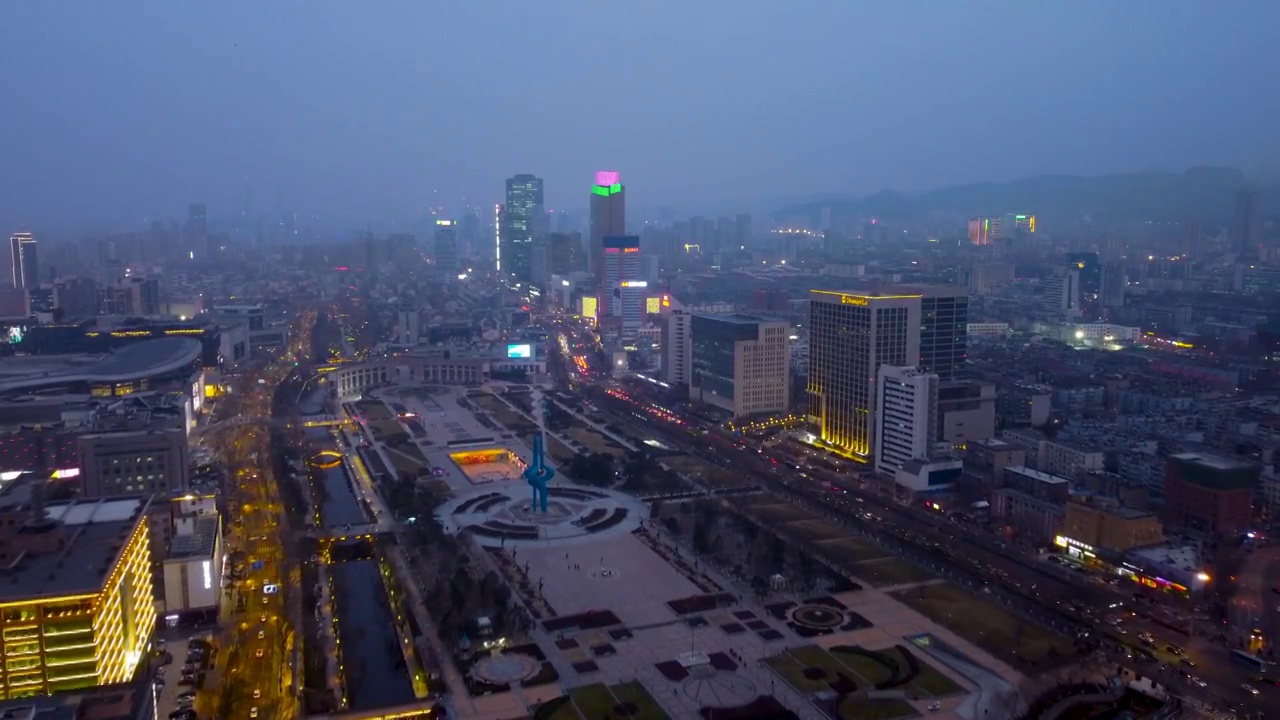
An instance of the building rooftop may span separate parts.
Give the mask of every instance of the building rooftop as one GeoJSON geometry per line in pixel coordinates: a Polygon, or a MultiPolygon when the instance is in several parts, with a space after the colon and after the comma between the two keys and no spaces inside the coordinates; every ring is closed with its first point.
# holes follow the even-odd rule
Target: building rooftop
{"type": "Polygon", "coordinates": [[[23,553],[0,571],[0,602],[42,597],[93,593],[98,591],[134,529],[142,519],[149,500],[141,495],[97,500],[52,504],[44,508],[44,516],[51,524],[30,529],[20,528],[17,533],[62,530],[65,540],[58,551],[43,553],[23,553]]]}
{"type": "Polygon", "coordinates": [[[216,515],[194,519],[193,532],[175,535],[172,541],[168,560],[184,560],[194,558],[212,558],[219,533],[219,519],[216,515]]]}
{"type": "Polygon", "coordinates": [[[1021,445],[998,438],[993,437],[971,441],[969,445],[973,447],[985,448],[991,450],[1011,450],[1022,449],[1021,445]]]}
{"type": "Polygon", "coordinates": [[[146,681],[142,683],[105,685],[76,691],[60,692],[52,696],[34,697],[0,701],[0,720],[133,720],[144,715],[143,709],[152,703],[152,689],[146,681]]]}
{"type": "Polygon", "coordinates": [[[1256,467],[1255,463],[1244,459],[1199,452],[1188,452],[1170,455],[1170,459],[1186,463],[1200,465],[1211,469],[1228,471],[1233,470],[1247,470],[1256,467]]]}
{"type": "Polygon", "coordinates": [[[43,386],[74,382],[120,382],[137,380],[148,376],[177,370],[198,360],[203,352],[200,342],[188,337],[166,337],[147,340],[127,345],[109,353],[98,355],[45,355],[0,359],[0,393],[39,389],[43,386]]]}
{"type": "Polygon", "coordinates": [[[1193,571],[1199,569],[1202,565],[1199,546],[1194,544],[1182,545],[1175,545],[1166,544],[1131,551],[1129,555],[1167,567],[1177,568],[1186,571],[1193,571]]]}
{"type": "Polygon", "coordinates": [[[735,313],[717,314],[712,313],[708,314],[697,314],[696,317],[700,317],[715,321],[735,324],[748,325],[756,325],[762,323],[785,323],[785,321],[742,313],[735,313]]]}
{"type": "Polygon", "coordinates": [[[1010,466],[1005,468],[1006,474],[1011,473],[1018,474],[1043,483],[1056,485],[1070,483],[1068,479],[1023,466],[1010,466]]]}

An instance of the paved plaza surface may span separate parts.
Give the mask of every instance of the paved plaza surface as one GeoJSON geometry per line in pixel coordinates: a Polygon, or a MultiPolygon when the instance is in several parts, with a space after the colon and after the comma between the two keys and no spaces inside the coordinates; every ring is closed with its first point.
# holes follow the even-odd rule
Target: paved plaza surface
{"type": "MultiPolygon", "coordinates": [[[[700,708],[744,705],[759,695],[772,695],[802,719],[828,717],[764,661],[793,648],[858,646],[872,651],[910,645],[915,656],[963,688],[963,692],[938,698],[907,699],[915,713],[940,718],[982,718],[983,697],[1022,680],[1017,671],[887,595],[917,583],[836,593],[824,598],[798,597],[782,589],[761,597],[694,559],[688,550],[648,521],[648,504],[623,493],[577,485],[558,476],[552,481],[548,515],[531,512],[531,490],[521,477],[474,483],[450,458],[449,442],[491,436],[493,442],[468,445],[465,449],[506,448],[527,462],[529,448],[501,428],[487,427],[456,401],[465,391],[453,388],[422,400],[401,394],[393,399],[418,415],[426,434],[420,446],[454,496],[437,510],[437,517],[452,533],[471,527],[474,541],[486,547],[485,560],[512,586],[537,587],[532,598],[515,593],[527,606],[539,608],[537,625],[529,638],[559,673],[558,682],[526,688],[517,680],[510,689],[466,701],[464,717],[500,719],[525,716],[537,705],[587,685],[641,682],[669,718],[696,718],[700,708]],[[961,653],[965,661],[951,663],[908,639],[925,633],[961,653]],[[801,636],[792,620],[810,620],[822,629],[814,636],[801,636]],[[672,602],[719,595],[719,601],[700,609],[697,602],[672,602]],[[503,531],[534,534],[506,538],[503,531]]],[[[534,666],[522,657],[497,657],[479,664],[480,672],[523,678],[534,666]]]]}

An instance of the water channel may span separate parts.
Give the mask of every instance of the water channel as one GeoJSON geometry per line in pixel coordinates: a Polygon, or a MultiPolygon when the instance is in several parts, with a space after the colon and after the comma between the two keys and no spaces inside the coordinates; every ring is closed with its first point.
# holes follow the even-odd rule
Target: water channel
{"type": "MultiPolygon", "coordinates": [[[[334,581],[334,600],[350,710],[358,711],[369,710],[415,701],[411,679],[406,668],[387,594],[376,558],[331,563],[327,568],[334,581]]],[[[339,530],[346,525],[359,525],[370,521],[352,486],[345,467],[340,465],[332,468],[311,470],[322,486],[320,513],[321,521],[326,528],[339,530]]],[[[328,429],[314,428],[306,431],[318,450],[339,450],[328,429]]],[[[323,389],[308,393],[299,403],[302,413],[315,414],[323,411],[323,389]]]]}

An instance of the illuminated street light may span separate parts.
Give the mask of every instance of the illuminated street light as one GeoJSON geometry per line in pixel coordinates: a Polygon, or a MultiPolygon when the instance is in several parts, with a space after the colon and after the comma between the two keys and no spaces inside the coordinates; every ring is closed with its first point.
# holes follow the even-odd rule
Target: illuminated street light
{"type": "Polygon", "coordinates": [[[1196,574],[1196,579],[1202,582],[1207,582],[1211,579],[1209,575],[1202,571],[1196,574]]]}

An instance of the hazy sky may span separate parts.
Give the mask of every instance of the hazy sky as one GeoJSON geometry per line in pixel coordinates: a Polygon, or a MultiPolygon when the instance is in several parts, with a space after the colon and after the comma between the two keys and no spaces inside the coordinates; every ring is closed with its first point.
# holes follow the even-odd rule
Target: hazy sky
{"type": "Polygon", "coordinates": [[[1275,29],[1280,26],[1280,3],[1273,0],[974,1],[748,0],[292,0],[0,0],[0,230],[19,224],[38,228],[121,227],[154,217],[180,219],[191,199],[207,201],[211,217],[296,209],[337,225],[409,219],[430,206],[493,205],[508,175],[529,171],[545,177],[548,206],[583,209],[594,169],[621,169],[632,205],[763,210],[780,198],[902,190],[1047,173],[1092,173],[1230,163],[1252,170],[1275,168],[1280,97],[1275,29]]]}

